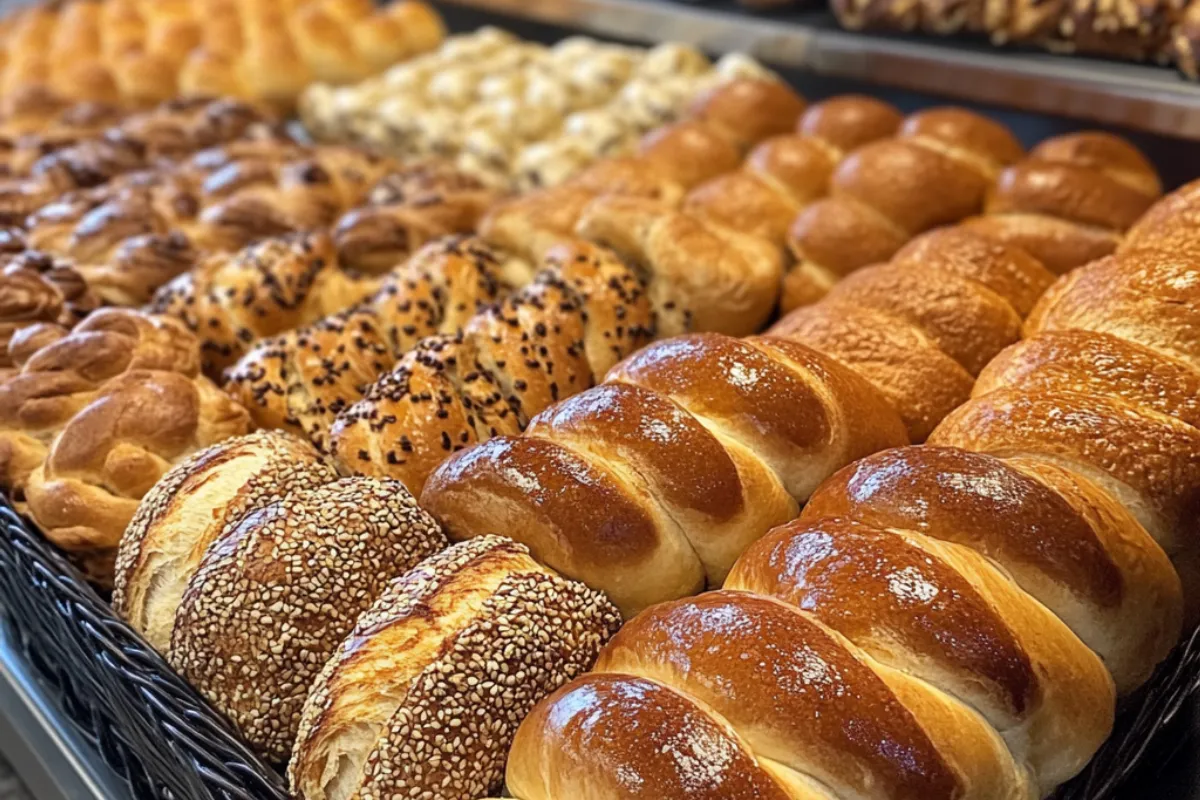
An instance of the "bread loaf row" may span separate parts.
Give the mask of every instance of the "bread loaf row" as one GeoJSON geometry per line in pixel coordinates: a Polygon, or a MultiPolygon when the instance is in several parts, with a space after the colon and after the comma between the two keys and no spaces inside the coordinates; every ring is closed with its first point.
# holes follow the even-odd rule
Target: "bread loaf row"
{"type": "Polygon", "coordinates": [[[506,743],[536,700],[587,668],[620,621],[614,608],[598,593],[552,574],[511,541],[488,537],[449,549],[439,528],[399,483],[366,477],[342,478],[307,444],[284,433],[260,432],[209,447],[171,470],[147,495],[120,545],[113,605],[272,762],[287,758],[299,731],[313,770],[336,785],[342,775],[367,771],[373,786],[388,787],[396,759],[422,771],[423,786],[449,786],[463,798],[486,792],[503,771],[506,743]],[[469,686],[473,698],[489,697],[486,709],[458,693],[469,686]],[[375,753],[361,744],[380,737],[375,753]]]}
{"type": "Polygon", "coordinates": [[[17,10],[0,21],[4,57],[0,63],[0,88],[5,98],[3,116],[20,116],[61,99],[142,106],[180,96],[226,96],[267,102],[290,108],[304,87],[314,80],[342,82],[357,80],[437,45],[445,34],[439,16],[425,3],[402,1],[378,10],[369,0],[127,0],[81,0],[17,10]]]}
{"type": "Polygon", "coordinates": [[[653,607],[629,622],[600,656],[597,669],[540,705],[519,729],[509,761],[506,786],[515,798],[541,800],[586,791],[616,797],[635,787],[656,797],[728,797],[755,790],[755,796],[789,798],[835,795],[1042,798],[1081,769],[1110,732],[1116,696],[1135,690],[1177,641],[1185,595],[1194,604],[1196,504],[1200,494],[1200,437],[1193,405],[1199,383],[1200,273],[1155,240],[1173,224],[1163,209],[1188,205],[1176,196],[1155,209],[1118,253],[1061,278],[1041,299],[1026,322],[1025,337],[984,368],[972,399],[947,417],[924,446],[889,450],[844,468],[813,493],[801,517],[752,544],[734,565],[721,591],[653,607]],[[722,770],[698,770],[678,755],[721,754],[722,770]]]}

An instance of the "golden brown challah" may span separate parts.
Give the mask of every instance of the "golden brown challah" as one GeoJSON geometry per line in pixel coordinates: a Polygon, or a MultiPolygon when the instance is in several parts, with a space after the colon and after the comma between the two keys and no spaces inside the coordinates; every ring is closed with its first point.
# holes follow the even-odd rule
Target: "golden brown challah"
{"type": "Polygon", "coordinates": [[[886,451],[847,467],[815,490],[800,519],[755,542],[732,568],[723,591],[654,607],[628,623],[599,658],[598,673],[574,682],[534,710],[518,733],[509,762],[507,789],[520,800],[545,800],[571,793],[581,780],[595,796],[622,796],[632,779],[652,781],[655,798],[728,797],[756,785],[760,796],[791,798],[837,796],[1042,798],[1084,766],[1109,733],[1116,697],[1139,687],[1178,639],[1185,592],[1195,608],[1200,467],[1195,398],[1200,379],[1200,271],[1175,251],[1144,248],[1106,258],[1062,277],[1041,299],[1026,322],[1026,339],[1002,352],[982,371],[972,400],[945,418],[925,446],[886,451]],[[723,770],[698,770],[678,754],[722,753],[723,770]],[[863,745],[877,740],[895,744],[886,750],[863,745]]]}
{"type": "Polygon", "coordinates": [[[942,416],[970,395],[973,370],[1019,337],[1022,316],[1051,277],[1024,253],[962,230],[930,233],[893,264],[862,272],[833,298],[784,320],[767,338],[742,340],[711,336],[682,337],[647,348],[611,371],[605,384],[544,412],[521,437],[503,436],[453,457],[432,475],[421,496],[422,504],[443,522],[453,539],[498,530],[526,542],[545,563],[608,593],[624,612],[634,612],[653,602],[716,586],[744,547],[793,513],[822,480],[857,457],[925,435],[942,416]],[[583,511],[605,507],[604,516],[583,511]]]}
{"type": "Polygon", "coordinates": [[[289,771],[293,793],[303,800],[349,800],[354,797],[437,797],[446,800],[473,800],[500,789],[508,748],[517,727],[538,699],[587,669],[601,646],[619,625],[619,615],[603,595],[557,575],[538,564],[522,545],[491,535],[457,545],[426,560],[387,588],[320,672],[305,703],[289,771]]]}
{"type": "Polygon", "coordinates": [[[91,577],[102,583],[110,581],[114,550],[141,497],[170,466],[197,449],[248,430],[249,421],[245,411],[199,374],[199,349],[195,338],[175,321],[127,310],[103,309],[95,312],[66,336],[56,337],[18,363],[19,373],[0,384],[0,479],[19,505],[50,539],[81,560],[91,577]]]}
{"type": "Polygon", "coordinates": [[[869,97],[844,95],[810,106],[800,117],[794,133],[775,136],[761,143],[750,152],[741,168],[712,179],[693,189],[683,201],[682,208],[728,227],[766,239],[781,248],[785,245],[787,231],[800,210],[826,194],[834,169],[847,154],[866,143],[894,135],[902,121],[901,114],[889,105],[869,97]]]}
{"type": "Polygon", "coordinates": [[[1162,193],[1155,169],[1134,146],[1118,136],[1099,132],[1082,132],[1048,139],[1034,148],[1024,160],[1004,170],[989,193],[984,215],[967,221],[967,226],[1025,250],[1059,275],[1114,252],[1122,236],[1162,193]]]}
{"type": "Polygon", "coordinates": [[[10,246],[15,252],[0,253],[0,380],[7,376],[17,361],[23,361],[30,351],[31,342],[38,339],[43,344],[50,337],[63,335],[99,305],[99,301],[71,262],[33,251],[23,250],[23,239],[18,232],[0,231],[0,247],[10,246]]]}
{"type": "Polygon", "coordinates": [[[921,111],[905,119],[896,136],[865,144],[842,161],[830,179],[829,197],[812,204],[798,215],[787,237],[795,262],[785,278],[785,311],[818,300],[839,280],[860,268],[889,260],[910,238],[938,226],[955,223],[982,210],[987,191],[1003,169],[1022,157],[1024,151],[1006,127],[963,109],[942,108],[921,111]]]}
{"type": "Polygon", "coordinates": [[[38,135],[25,136],[8,155],[10,176],[0,183],[0,216],[10,224],[24,225],[28,215],[65,193],[99,186],[119,176],[167,164],[200,150],[243,138],[278,138],[269,116],[253,106],[234,101],[174,100],[140,113],[130,115],[114,125],[76,142],[68,138],[44,140],[38,135]]]}

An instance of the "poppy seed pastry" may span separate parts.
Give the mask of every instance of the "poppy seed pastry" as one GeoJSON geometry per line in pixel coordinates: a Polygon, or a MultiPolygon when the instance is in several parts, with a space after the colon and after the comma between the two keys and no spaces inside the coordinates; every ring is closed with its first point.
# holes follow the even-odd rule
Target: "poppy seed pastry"
{"type": "Polygon", "coordinates": [[[117,556],[113,608],[161,652],[167,652],[177,610],[189,580],[195,574],[208,547],[228,525],[234,524],[245,515],[302,488],[311,488],[336,480],[337,474],[308,443],[280,432],[260,431],[216,444],[191,456],[162,477],[142,501],[123,537],[117,556]]]}
{"type": "Polygon", "coordinates": [[[352,797],[436,797],[440,800],[471,800],[499,790],[509,745],[519,723],[538,700],[590,666],[602,645],[620,624],[617,611],[602,595],[537,565],[523,545],[490,535],[458,545],[430,559],[391,584],[325,666],[306,703],[289,771],[293,793],[303,800],[348,800],[352,797]]]}
{"type": "Polygon", "coordinates": [[[318,487],[300,489],[243,517],[225,530],[208,551],[188,586],[176,616],[168,661],[237,726],[248,742],[271,761],[283,761],[291,750],[307,691],[322,665],[391,580],[448,545],[440,529],[398,482],[353,476],[318,487]]]}

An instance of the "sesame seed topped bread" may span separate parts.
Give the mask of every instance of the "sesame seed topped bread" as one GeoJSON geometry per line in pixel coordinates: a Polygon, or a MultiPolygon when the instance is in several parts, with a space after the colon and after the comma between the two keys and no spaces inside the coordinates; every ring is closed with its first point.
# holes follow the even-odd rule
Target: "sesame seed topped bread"
{"type": "Polygon", "coordinates": [[[463,543],[425,561],[389,586],[322,670],[305,705],[289,771],[293,792],[302,800],[349,800],[362,797],[436,797],[440,800],[471,800],[500,789],[508,747],[519,723],[538,700],[590,666],[601,646],[620,624],[617,612],[601,595],[538,566],[522,545],[494,536],[463,543]]]}
{"type": "Polygon", "coordinates": [[[253,510],[225,528],[209,549],[189,582],[176,616],[167,660],[234,723],[249,743],[272,761],[284,761],[291,750],[308,688],[325,662],[391,580],[448,545],[436,523],[418,507],[410,494],[396,482],[353,476],[315,487],[302,487],[253,510]]]}
{"type": "Polygon", "coordinates": [[[167,653],[177,611],[189,581],[198,569],[206,551],[228,525],[236,524],[244,515],[280,499],[300,488],[313,488],[336,480],[336,473],[309,444],[285,433],[263,431],[232,438],[196,453],[165,474],[143,498],[121,541],[116,564],[113,609],[159,651],[167,653]]]}

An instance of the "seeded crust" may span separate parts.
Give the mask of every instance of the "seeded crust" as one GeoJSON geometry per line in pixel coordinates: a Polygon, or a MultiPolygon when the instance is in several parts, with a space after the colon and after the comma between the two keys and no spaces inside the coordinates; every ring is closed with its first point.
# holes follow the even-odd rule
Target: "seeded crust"
{"type": "Polygon", "coordinates": [[[470,800],[499,791],[509,746],[520,722],[541,698],[591,666],[603,644],[620,625],[618,611],[600,594],[536,565],[523,545],[488,535],[458,545],[428,560],[389,586],[317,678],[305,706],[289,772],[294,793],[303,800],[338,800],[403,797],[435,800],[470,800]]]}
{"type": "Polygon", "coordinates": [[[503,259],[500,254],[473,237],[453,237],[428,246],[385,280],[381,288],[359,306],[258,344],[231,369],[226,389],[247,406],[257,426],[287,429],[309,438],[324,450],[335,416],[362,398],[369,385],[393,366],[396,357],[410,350],[424,337],[438,332],[455,333],[482,308],[509,294],[523,269],[503,259]]]}
{"type": "Polygon", "coordinates": [[[315,674],[390,580],[448,545],[436,523],[418,507],[410,494],[396,482],[357,477],[295,492],[244,517],[210,547],[197,574],[191,579],[176,618],[168,661],[237,726],[249,743],[272,761],[283,761],[291,750],[304,699],[315,674]]]}
{"type": "Polygon", "coordinates": [[[165,652],[169,644],[172,622],[188,581],[198,567],[208,547],[228,525],[235,524],[243,515],[275,502],[293,491],[315,487],[336,480],[336,472],[306,443],[288,435],[269,431],[261,431],[222,442],[194,454],[161,478],[139,504],[137,512],[123,536],[117,556],[113,608],[158,649],[165,652]]]}
{"type": "Polygon", "coordinates": [[[384,475],[400,480],[419,494],[428,475],[450,454],[498,435],[519,433],[544,408],[594,386],[614,364],[655,339],[657,320],[641,280],[630,267],[605,248],[579,243],[553,249],[547,256],[547,266],[532,283],[503,302],[476,315],[458,337],[427,340],[408,353],[355,404],[338,416],[331,435],[331,452],[340,469],[350,473],[384,475]]]}

